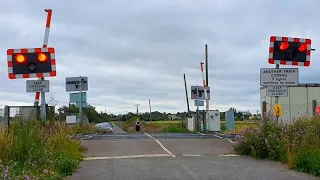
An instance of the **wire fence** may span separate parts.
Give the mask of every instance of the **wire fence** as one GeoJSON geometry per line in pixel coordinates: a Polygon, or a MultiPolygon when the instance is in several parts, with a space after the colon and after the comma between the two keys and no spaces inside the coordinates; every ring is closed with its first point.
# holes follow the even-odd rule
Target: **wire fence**
{"type": "MultiPolygon", "coordinates": [[[[313,102],[301,103],[293,103],[295,102],[284,104],[285,103],[281,103],[282,109],[282,114],[283,115],[279,116],[278,121],[286,124],[290,124],[295,122],[297,120],[303,118],[309,118],[315,115],[315,107],[320,104],[320,102],[311,101],[313,102]]],[[[269,103],[265,103],[266,108],[265,113],[270,116],[274,116],[274,105],[276,104],[269,103]]]]}

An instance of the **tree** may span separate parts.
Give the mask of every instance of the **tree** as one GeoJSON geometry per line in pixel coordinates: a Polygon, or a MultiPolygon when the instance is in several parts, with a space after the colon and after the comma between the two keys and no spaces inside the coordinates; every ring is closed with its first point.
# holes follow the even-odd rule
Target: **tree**
{"type": "Polygon", "coordinates": [[[51,96],[48,102],[48,105],[51,106],[56,106],[58,103],[58,101],[53,98],[55,97],[51,96]]]}

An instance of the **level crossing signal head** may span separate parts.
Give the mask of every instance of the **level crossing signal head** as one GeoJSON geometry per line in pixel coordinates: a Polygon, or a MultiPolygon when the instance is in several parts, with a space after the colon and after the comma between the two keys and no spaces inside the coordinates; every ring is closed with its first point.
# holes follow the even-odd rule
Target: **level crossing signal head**
{"type": "Polygon", "coordinates": [[[28,78],[35,78],[52,77],[56,76],[56,71],[55,52],[54,48],[25,48],[23,49],[8,49],[7,51],[8,69],[8,73],[9,79],[28,78]]]}
{"type": "Polygon", "coordinates": [[[287,37],[271,36],[270,38],[269,57],[269,61],[268,59],[269,64],[294,65],[292,66],[310,66],[311,44],[311,39],[297,38],[287,37]]]}

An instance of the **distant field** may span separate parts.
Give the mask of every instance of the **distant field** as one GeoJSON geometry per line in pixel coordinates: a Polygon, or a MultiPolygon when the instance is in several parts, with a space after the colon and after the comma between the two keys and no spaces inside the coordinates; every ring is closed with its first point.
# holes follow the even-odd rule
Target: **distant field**
{"type": "MultiPolygon", "coordinates": [[[[255,127],[260,123],[256,121],[235,121],[235,130],[227,130],[223,132],[228,133],[233,133],[231,134],[241,133],[245,128],[254,127],[255,127]]],[[[147,124],[152,125],[162,126],[164,127],[171,124],[181,124],[181,121],[179,120],[167,120],[165,121],[155,121],[149,122],[151,121],[146,121],[147,124]]],[[[221,126],[225,126],[226,122],[225,121],[221,121],[221,126]]]]}
{"type": "MultiPolygon", "coordinates": [[[[147,124],[173,124],[177,123],[175,124],[181,123],[181,120],[167,120],[163,121],[146,121],[147,124]]],[[[255,124],[258,122],[252,121],[235,121],[235,124],[255,124]]],[[[225,124],[226,123],[225,121],[221,121],[221,124],[225,124]]]]}
{"type": "Polygon", "coordinates": [[[176,124],[181,123],[181,120],[168,120],[164,121],[146,121],[147,124],[176,124]]]}

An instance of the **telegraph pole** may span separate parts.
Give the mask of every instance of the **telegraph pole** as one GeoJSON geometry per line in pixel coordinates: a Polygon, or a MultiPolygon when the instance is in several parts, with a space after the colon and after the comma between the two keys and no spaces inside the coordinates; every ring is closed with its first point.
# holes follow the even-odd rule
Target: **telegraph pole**
{"type": "Polygon", "coordinates": [[[151,102],[149,98],[149,103],[150,117],[150,121],[152,121],[152,117],[151,112],[152,114],[151,107],[151,102]]]}
{"type": "Polygon", "coordinates": [[[190,118],[190,114],[189,101],[188,97],[187,86],[185,74],[183,76],[184,80],[185,90],[185,92],[187,104],[188,116],[188,118],[190,118]]]}
{"type": "Polygon", "coordinates": [[[139,108],[140,104],[134,104],[136,105],[133,105],[137,107],[137,112],[136,110],[137,114],[136,112],[138,118],[139,116],[138,112],[139,113],[138,107],[139,108]]]}
{"type": "Polygon", "coordinates": [[[127,123],[127,119],[128,111],[124,111],[126,112],[126,121],[127,123]]]}
{"type": "Polygon", "coordinates": [[[208,80],[208,47],[206,43],[205,48],[205,59],[206,73],[206,86],[209,87],[208,80]]]}

